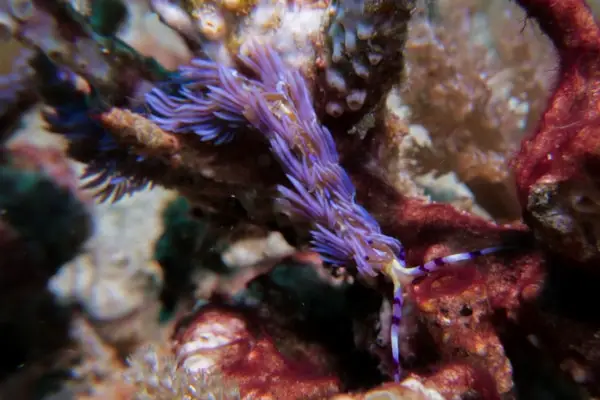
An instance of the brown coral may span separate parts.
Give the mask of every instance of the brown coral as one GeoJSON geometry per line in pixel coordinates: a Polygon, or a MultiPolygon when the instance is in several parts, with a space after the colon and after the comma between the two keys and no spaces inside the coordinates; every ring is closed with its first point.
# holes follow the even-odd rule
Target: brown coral
{"type": "Polygon", "coordinates": [[[518,148],[518,141],[539,116],[547,98],[551,80],[549,71],[553,70],[552,49],[546,38],[537,33],[532,25],[522,28],[518,23],[523,13],[515,6],[496,1],[490,2],[492,9],[486,14],[474,6],[441,1],[434,17],[418,14],[410,21],[411,35],[406,47],[407,79],[401,93],[402,102],[408,107],[410,123],[424,127],[429,137],[423,144],[412,143],[405,155],[415,162],[406,166],[415,174],[433,172],[436,176],[454,172],[460,181],[465,183],[474,194],[476,203],[483,207],[495,220],[508,221],[518,220],[520,214],[510,168],[506,168],[507,161],[518,148]],[[484,32],[478,28],[479,21],[491,24],[492,51],[484,32]]]}

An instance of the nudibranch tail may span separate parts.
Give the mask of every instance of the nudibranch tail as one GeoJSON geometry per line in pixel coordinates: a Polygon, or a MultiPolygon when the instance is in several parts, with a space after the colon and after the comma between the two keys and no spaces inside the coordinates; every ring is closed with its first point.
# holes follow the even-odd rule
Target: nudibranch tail
{"type": "Polygon", "coordinates": [[[393,295],[393,301],[391,321],[390,327],[392,355],[394,364],[394,381],[399,382],[402,375],[402,366],[400,360],[399,340],[400,336],[400,329],[402,318],[402,309],[404,303],[402,285],[398,284],[395,284],[393,295]]]}
{"type": "Polygon", "coordinates": [[[481,256],[507,250],[510,247],[504,246],[495,246],[487,248],[454,254],[446,256],[435,258],[425,263],[418,266],[412,267],[401,266],[400,264],[395,265],[396,272],[406,276],[410,276],[415,277],[424,275],[435,271],[447,265],[457,263],[463,261],[469,261],[481,256]]]}
{"type": "Polygon", "coordinates": [[[390,330],[390,343],[392,350],[392,354],[394,365],[394,380],[398,382],[402,374],[399,346],[400,338],[400,330],[402,319],[402,308],[404,304],[403,294],[403,286],[411,283],[414,278],[426,275],[448,265],[457,263],[463,261],[469,261],[481,256],[507,250],[510,247],[504,246],[494,246],[487,248],[454,254],[433,259],[421,265],[413,267],[407,267],[402,260],[395,260],[389,264],[383,269],[383,273],[389,277],[392,281],[394,286],[392,312],[390,330]]]}

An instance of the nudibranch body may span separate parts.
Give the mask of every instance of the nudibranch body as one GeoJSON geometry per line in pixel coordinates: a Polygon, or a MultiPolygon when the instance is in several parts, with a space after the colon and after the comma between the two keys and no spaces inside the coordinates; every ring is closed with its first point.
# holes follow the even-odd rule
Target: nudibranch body
{"type": "Polygon", "coordinates": [[[291,215],[302,218],[312,225],[312,246],[329,266],[349,269],[362,280],[369,282],[380,273],[385,275],[395,284],[391,333],[392,354],[396,365],[395,379],[401,377],[399,339],[404,299],[403,287],[414,279],[447,264],[471,259],[501,249],[493,248],[441,257],[415,268],[407,268],[404,248],[398,240],[383,234],[377,221],[355,201],[356,189],[350,178],[339,162],[339,157],[332,134],[318,120],[307,84],[301,73],[288,67],[278,53],[270,47],[254,46],[250,56],[239,56],[243,68],[252,72],[252,78],[244,75],[237,70],[211,61],[198,59],[180,70],[178,89],[172,94],[156,88],[148,94],[147,101],[153,121],[166,131],[195,134],[202,140],[221,144],[236,140],[236,126],[247,125],[263,136],[287,177],[289,186],[279,186],[278,203],[291,215]]]}

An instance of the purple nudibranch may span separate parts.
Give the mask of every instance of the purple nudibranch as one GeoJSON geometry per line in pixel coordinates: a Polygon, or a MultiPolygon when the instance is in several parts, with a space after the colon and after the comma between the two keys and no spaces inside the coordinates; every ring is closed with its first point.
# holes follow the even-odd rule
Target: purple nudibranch
{"type": "Polygon", "coordinates": [[[404,300],[402,287],[416,277],[426,274],[448,264],[466,260],[504,249],[500,246],[433,259],[422,266],[410,268],[406,266],[405,251],[399,240],[383,234],[377,221],[355,201],[356,189],[349,176],[339,163],[339,156],[331,133],[318,121],[305,79],[299,72],[288,67],[276,51],[269,47],[253,45],[251,56],[240,55],[239,60],[255,77],[245,76],[233,68],[202,59],[193,60],[190,65],[181,67],[174,92],[166,92],[162,86],[155,88],[145,97],[150,111],[149,118],[164,130],[176,133],[193,133],[199,136],[200,140],[223,144],[233,141],[241,127],[251,127],[265,138],[289,180],[290,187],[280,186],[278,202],[290,213],[304,218],[312,224],[312,246],[328,264],[354,269],[359,277],[371,277],[381,274],[388,276],[394,284],[392,320],[390,333],[393,360],[396,368],[394,379],[399,380],[402,373],[400,359],[399,338],[404,300]]]}
{"type": "Polygon", "coordinates": [[[196,133],[202,140],[225,143],[234,139],[233,133],[241,126],[250,126],[264,136],[291,183],[290,187],[279,187],[280,203],[286,205],[289,212],[304,217],[313,224],[313,247],[332,265],[355,266],[359,275],[374,276],[395,258],[403,259],[403,249],[399,241],[381,233],[378,223],[354,200],[356,190],[345,170],[339,165],[339,156],[331,133],[318,122],[306,82],[299,72],[289,69],[274,49],[256,46],[251,57],[240,56],[240,60],[258,79],[247,78],[234,69],[204,60],[194,60],[190,66],[182,67],[179,72],[183,82],[174,96],[157,87],[147,95],[147,103],[151,111],[150,118],[164,130],[179,133],[196,133]]]}

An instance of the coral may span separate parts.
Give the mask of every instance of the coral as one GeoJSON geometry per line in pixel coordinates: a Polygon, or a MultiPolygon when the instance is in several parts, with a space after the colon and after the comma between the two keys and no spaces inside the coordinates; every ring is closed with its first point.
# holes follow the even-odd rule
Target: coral
{"type": "MultiPolygon", "coordinates": [[[[409,343],[411,351],[404,351],[410,363],[419,363],[419,357],[411,354],[418,350],[434,358],[450,362],[468,358],[469,364],[480,365],[482,369],[494,371],[495,384],[505,385],[500,388],[505,393],[511,390],[510,367],[495,332],[496,326],[490,323],[495,312],[517,314],[524,301],[532,301],[540,291],[544,281],[542,254],[529,251],[519,252],[483,257],[456,268],[449,266],[410,285],[411,297],[430,334],[430,339],[425,344],[409,343]]],[[[353,173],[356,181],[368,186],[376,196],[368,195],[365,187],[358,186],[359,199],[382,224],[382,229],[401,240],[406,249],[406,258],[409,265],[430,260],[457,251],[467,242],[474,248],[482,248],[488,243],[520,243],[526,249],[526,243],[532,241],[531,234],[525,226],[499,225],[456,210],[447,205],[428,203],[420,199],[404,198],[383,182],[376,174],[363,172],[366,176],[360,177],[353,173]]]]}
{"type": "Polygon", "coordinates": [[[158,298],[162,284],[162,272],[158,264],[153,261],[154,244],[162,228],[157,214],[154,219],[149,217],[147,208],[160,208],[170,196],[162,191],[141,192],[140,195],[114,205],[106,204],[99,205],[94,211],[95,227],[94,234],[78,257],[63,266],[49,283],[49,288],[60,303],[66,305],[75,304],[79,305],[104,339],[110,343],[123,343],[128,346],[145,340],[150,333],[147,327],[158,323],[158,298]]]}
{"type": "Polygon", "coordinates": [[[231,268],[239,268],[248,267],[256,264],[265,259],[272,258],[276,258],[281,259],[295,254],[295,249],[288,244],[279,232],[270,232],[267,237],[250,238],[239,240],[233,243],[223,252],[222,257],[224,264],[231,268]]]}
{"type": "Polygon", "coordinates": [[[174,350],[177,355],[178,364],[195,375],[215,369],[226,379],[239,383],[241,398],[248,399],[257,397],[319,399],[338,392],[338,383],[335,377],[326,375],[309,359],[297,358],[293,360],[285,357],[279,352],[273,340],[264,333],[259,333],[254,325],[260,322],[242,312],[217,306],[208,306],[199,310],[176,334],[174,341],[174,350]]]}
{"type": "Polygon", "coordinates": [[[426,387],[416,380],[408,380],[400,384],[386,384],[380,387],[375,388],[364,393],[352,394],[345,394],[333,396],[330,400],[375,400],[379,399],[394,400],[442,400],[444,397],[432,389],[426,387]]]}
{"type": "MultiPolygon", "coordinates": [[[[202,51],[212,59],[227,65],[233,64],[236,54],[250,55],[252,43],[258,41],[277,50],[288,64],[299,69],[306,75],[314,75],[313,67],[317,53],[316,48],[321,40],[321,25],[327,10],[327,4],[323,2],[290,2],[282,0],[218,1],[183,1],[191,20],[200,25],[195,34],[203,36],[202,51]]],[[[170,14],[175,14],[173,3],[169,7],[170,14]]],[[[180,21],[174,22],[177,25],[181,25],[180,21]]],[[[158,0],[156,3],[165,3],[158,0]]]]}
{"type": "Polygon", "coordinates": [[[521,216],[513,180],[512,171],[504,167],[518,147],[518,142],[540,116],[551,88],[554,52],[548,40],[539,33],[534,24],[520,25],[525,14],[515,6],[509,7],[504,2],[492,1],[488,16],[471,8],[456,7],[455,2],[441,2],[435,18],[419,13],[410,21],[411,36],[406,46],[407,78],[400,95],[403,104],[408,108],[409,122],[425,129],[429,141],[415,142],[402,155],[407,158],[406,169],[417,175],[432,172],[437,176],[452,172],[473,191],[475,199],[495,220],[513,221],[521,216]],[[492,25],[488,33],[477,26],[483,23],[492,25]]]}
{"type": "Polygon", "coordinates": [[[314,66],[317,56],[317,50],[321,40],[322,24],[323,19],[327,12],[327,4],[323,2],[304,2],[268,1],[263,0],[258,2],[245,19],[229,46],[233,55],[239,53],[247,55],[251,54],[252,44],[257,42],[273,47],[289,65],[300,70],[304,76],[315,76],[314,66]]]}
{"type": "Polygon", "coordinates": [[[240,399],[239,389],[233,384],[225,382],[217,373],[205,373],[191,374],[178,364],[176,360],[172,355],[166,354],[155,346],[149,345],[138,350],[128,360],[129,368],[126,372],[125,380],[135,388],[134,400],[159,400],[182,399],[198,400],[207,399],[231,400],[240,399]]]}
{"type": "Polygon", "coordinates": [[[79,383],[87,381],[89,387],[93,387],[93,382],[100,382],[107,379],[113,375],[120,369],[121,365],[118,352],[100,337],[97,331],[86,319],[81,316],[74,316],[70,324],[69,335],[73,343],[81,350],[80,357],[76,362],[71,371],[72,375],[79,383]]]}
{"type": "Polygon", "coordinates": [[[489,286],[482,278],[479,271],[467,267],[458,272],[444,276],[432,276],[414,287],[417,307],[422,311],[421,316],[426,320],[434,340],[444,340],[438,346],[445,353],[443,357],[454,356],[458,349],[470,359],[470,365],[479,366],[494,376],[499,393],[507,393],[512,387],[512,369],[510,363],[505,354],[500,340],[495,333],[495,329],[491,322],[491,307],[488,302],[489,296],[487,292],[489,286]],[[472,282],[467,288],[461,287],[465,282],[472,282]],[[453,290],[453,284],[458,284],[457,288],[453,290]],[[467,278],[463,275],[472,275],[467,278]]]}
{"type": "Polygon", "coordinates": [[[416,377],[412,378],[426,388],[446,398],[468,398],[472,396],[484,399],[497,400],[499,399],[495,383],[486,371],[481,369],[475,368],[466,364],[454,363],[456,364],[448,364],[426,377],[416,377]]]}
{"type": "Polygon", "coordinates": [[[593,263],[600,256],[598,209],[598,133],[595,127],[597,115],[596,108],[598,50],[600,30],[584,1],[572,1],[555,3],[541,1],[519,2],[526,8],[529,15],[537,20],[543,30],[552,41],[558,53],[560,62],[556,88],[534,134],[524,140],[520,151],[514,161],[519,197],[525,218],[542,241],[556,253],[577,261],[593,263]]]}
{"type": "MultiPolygon", "coordinates": [[[[403,56],[404,44],[407,38],[407,23],[414,5],[414,0],[393,1],[349,0],[335,0],[329,5],[328,16],[324,23],[325,45],[319,57],[315,94],[318,109],[321,117],[344,119],[343,126],[351,127],[374,108],[380,106],[387,93],[402,74],[404,62],[403,56]]],[[[323,120],[327,124],[328,118],[323,120]]]]}

